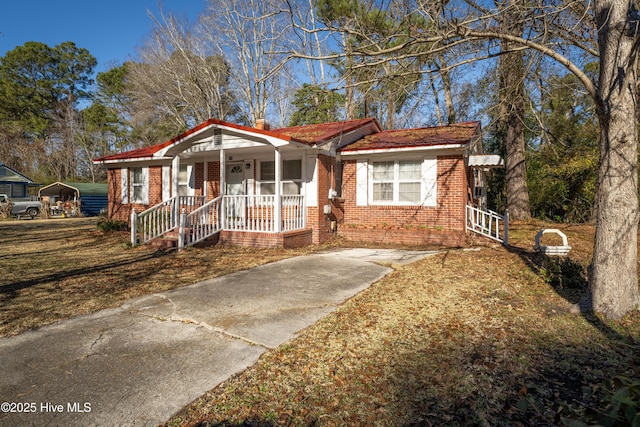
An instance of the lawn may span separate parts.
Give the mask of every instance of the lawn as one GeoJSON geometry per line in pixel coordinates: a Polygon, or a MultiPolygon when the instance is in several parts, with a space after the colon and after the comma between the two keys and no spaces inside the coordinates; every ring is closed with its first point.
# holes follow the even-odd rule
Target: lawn
{"type": "Polygon", "coordinates": [[[90,313],[105,308],[117,307],[132,298],[195,283],[202,280],[226,274],[302,253],[310,250],[294,250],[271,249],[254,250],[221,246],[202,249],[190,249],[179,252],[160,252],[144,247],[131,248],[127,245],[129,232],[101,232],[96,228],[97,218],[83,219],[15,220],[0,221],[0,337],[13,335],[73,316],[90,313]]]}
{"type": "MultiPolygon", "coordinates": [[[[629,399],[618,399],[630,417],[640,394],[639,349],[640,315],[636,313],[614,322],[574,310],[586,290],[585,271],[591,255],[594,228],[587,225],[556,225],[567,234],[572,249],[569,259],[554,260],[532,252],[535,233],[546,224],[529,222],[512,224],[510,249],[487,243],[464,249],[449,250],[409,265],[394,265],[394,272],[350,300],[291,341],[263,355],[255,365],[205,394],[166,423],[170,426],[303,425],[339,426],[351,425],[562,425],[572,420],[596,421],[597,411],[604,411],[621,381],[636,381],[627,388],[629,399]]],[[[166,253],[127,246],[127,232],[98,232],[94,219],[0,221],[0,336],[9,336],[72,316],[119,305],[131,298],[176,287],[317,249],[289,250],[253,250],[223,246],[166,253]]]]}
{"type": "Polygon", "coordinates": [[[474,250],[450,250],[407,266],[396,266],[393,273],[341,306],[338,310],[304,331],[299,337],[262,356],[257,364],[207,393],[169,421],[166,425],[221,426],[319,425],[323,426],[466,425],[490,426],[585,425],[598,419],[598,414],[606,411],[615,389],[622,390],[619,381],[631,381],[630,400],[619,399],[618,425],[631,425],[622,414],[625,409],[632,418],[640,395],[639,359],[640,315],[636,313],[613,323],[596,316],[575,312],[575,305],[587,290],[584,274],[591,252],[593,227],[581,225],[562,225],[573,248],[570,259],[555,261],[532,252],[534,236],[544,223],[514,223],[511,235],[512,249],[487,244],[474,250]]]}

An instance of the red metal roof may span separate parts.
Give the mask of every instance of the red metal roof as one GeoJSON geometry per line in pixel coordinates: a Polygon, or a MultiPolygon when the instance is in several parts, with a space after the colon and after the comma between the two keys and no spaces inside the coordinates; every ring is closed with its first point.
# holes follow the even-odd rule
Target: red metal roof
{"type": "Polygon", "coordinates": [[[274,132],[281,134],[287,135],[311,145],[319,144],[340,135],[342,133],[347,133],[370,124],[374,124],[379,131],[380,127],[374,118],[361,119],[337,122],[289,127],[285,128],[275,129],[274,132]]]}
{"type": "Polygon", "coordinates": [[[283,140],[300,142],[311,146],[317,144],[324,142],[342,133],[346,133],[361,127],[371,124],[375,124],[377,130],[381,129],[374,117],[365,119],[319,124],[283,128],[271,130],[262,130],[226,122],[214,119],[210,119],[203,123],[166,142],[125,152],[105,156],[94,160],[98,162],[118,160],[139,159],[151,157],[160,150],[185,138],[194,133],[213,125],[223,126],[254,133],[267,135],[276,137],[283,140]]]}
{"type": "Polygon", "coordinates": [[[471,141],[472,137],[480,130],[480,121],[472,121],[442,126],[423,128],[384,131],[369,135],[341,149],[341,152],[405,148],[409,148],[442,145],[466,144],[471,141]]]}
{"type": "Polygon", "coordinates": [[[344,152],[364,150],[406,148],[434,145],[463,144],[469,142],[480,126],[480,122],[469,122],[428,128],[382,131],[374,117],[354,120],[290,127],[271,130],[262,130],[226,122],[214,119],[210,119],[172,139],[162,143],[125,152],[101,157],[95,160],[97,162],[140,159],[148,158],[163,149],[182,140],[192,134],[214,125],[275,137],[283,140],[300,142],[311,146],[320,144],[340,135],[371,125],[375,126],[375,132],[339,150],[344,152]]]}

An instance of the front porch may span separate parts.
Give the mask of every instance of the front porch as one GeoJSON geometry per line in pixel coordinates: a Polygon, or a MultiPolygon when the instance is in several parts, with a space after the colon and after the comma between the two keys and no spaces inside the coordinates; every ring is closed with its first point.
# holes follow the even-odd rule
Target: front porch
{"type": "Polygon", "coordinates": [[[311,243],[311,230],[306,230],[307,221],[305,199],[304,195],[223,195],[205,203],[205,197],[197,196],[180,196],[169,199],[140,213],[132,209],[131,218],[131,245],[135,246],[148,243],[156,239],[168,238],[175,239],[175,245],[180,249],[194,245],[205,240],[216,239],[223,242],[260,247],[288,247],[303,246],[311,243]]]}

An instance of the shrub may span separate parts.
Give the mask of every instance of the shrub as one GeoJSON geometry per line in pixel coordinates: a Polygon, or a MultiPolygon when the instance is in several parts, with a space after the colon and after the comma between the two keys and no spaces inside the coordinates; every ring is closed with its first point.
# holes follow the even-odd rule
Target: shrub
{"type": "Polygon", "coordinates": [[[129,231],[129,225],[127,221],[120,220],[116,220],[100,219],[97,224],[97,228],[101,231],[105,232],[122,231],[129,231]]]}

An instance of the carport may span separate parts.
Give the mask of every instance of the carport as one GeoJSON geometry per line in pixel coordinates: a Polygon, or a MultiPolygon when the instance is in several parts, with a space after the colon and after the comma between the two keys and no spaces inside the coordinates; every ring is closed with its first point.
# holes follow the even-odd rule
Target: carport
{"type": "Polygon", "coordinates": [[[41,200],[48,200],[49,204],[53,208],[66,204],[80,204],[80,209],[83,215],[88,216],[97,216],[102,210],[107,208],[107,184],[83,183],[72,183],[57,182],[43,187],[39,191],[39,196],[41,200]]]}

